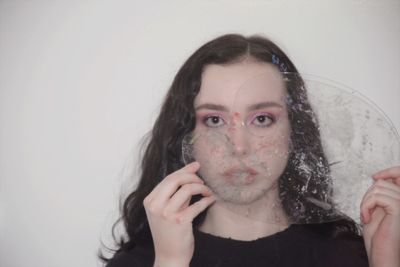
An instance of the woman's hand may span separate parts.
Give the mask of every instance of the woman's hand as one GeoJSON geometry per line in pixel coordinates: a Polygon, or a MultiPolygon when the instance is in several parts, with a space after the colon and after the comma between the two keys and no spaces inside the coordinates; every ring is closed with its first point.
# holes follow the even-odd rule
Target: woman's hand
{"type": "Polygon", "coordinates": [[[365,195],[361,204],[361,219],[364,224],[363,229],[364,240],[369,260],[370,266],[375,267],[400,267],[400,166],[390,168],[377,173],[373,177],[375,181],[365,195]]]}
{"type": "Polygon", "coordinates": [[[144,204],[153,239],[155,251],[155,262],[154,266],[167,267],[171,266],[178,267],[188,267],[194,252],[194,240],[192,223],[193,219],[215,201],[211,191],[196,174],[200,166],[196,161],[171,174],[162,180],[144,200],[144,204]],[[204,198],[189,206],[192,196],[202,194],[204,198]]]}

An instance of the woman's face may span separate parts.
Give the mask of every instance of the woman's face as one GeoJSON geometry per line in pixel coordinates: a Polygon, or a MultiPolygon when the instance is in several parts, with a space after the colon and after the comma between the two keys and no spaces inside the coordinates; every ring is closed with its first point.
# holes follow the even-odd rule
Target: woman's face
{"type": "Polygon", "coordinates": [[[199,173],[206,183],[214,192],[219,199],[236,204],[249,204],[265,196],[268,191],[277,190],[277,181],[286,166],[289,152],[289,146],[290,128],[285,100],[286,89],[280,73],[271,64],[256,62],[249,59],[244,61],[227,65],[210,65],[205,68],[199,93],[196,97],[194,103],[196,114],[196,126],[191,140],[193,158],[201,164],[199,173]]]}

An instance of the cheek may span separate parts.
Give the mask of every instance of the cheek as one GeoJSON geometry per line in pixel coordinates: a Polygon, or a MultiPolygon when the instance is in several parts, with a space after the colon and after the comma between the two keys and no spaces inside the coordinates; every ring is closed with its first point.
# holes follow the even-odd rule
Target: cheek
{"type": "Polygon", "coordinates": [[[199,137],[193,145],[193,153],[194,159],[202,165],[218,164],[224,157],[227,153],[226,145],[223,144],[221,140],[211,138],[207,138],[199,137]]]}
{"type": "Polygon", "coordinates": [[[254,154],[254,158],[257,159],[256,161],[264,171],[265,174],[272,179],[277,179],[281,175],[285,168],[287,164],[289,156],[289,138],[287,136],[283,136],[273,139],[269,139],[259,140],[258,147],[254,154]]]}
{"type": "MultiPolygon", "coordinates": [[[[197,142],[194,148],[194,159],[201,164],[200,165],[199,173],[203,180],[204,180],[208,183],[214,183],[215,177],[220,177],[221,170],[225,169],[230,165],[227,162],[227,153],[224,147],[204,142],[197,142]]],[[[233,183],[232,177],[225,177],[225,182],[229,183],[233,183]]]]}
{"type": "Polygon", "coordinates": [[[286,136],[281,136],[278,138],[271,139],[267,138],[264,138],[258,142],[258,146],[255,151],[254,156],[257,160],[257,162],[264,166],[268,173],[272,175],[277,176],[281,173],[287,164],[287,162],[289,155],[289,138],[286,136]]]}
{"type": "Polygon", "coordinates": [[[276,150],[283,151],[287,150],[289,146],[290,134],[291,130],[290,129],[290,125],[287,117],[284,113],[270,128],[267,128],[259,138],[255,140],[255,146],[253,146],[253,149],[258,150],[258,149],[269,150],[276,150]]]}
{"type": "Polygon", "coordinates": [[[289,143],[290,137],[286,134],[284,135],[280,135],[273,138],[269,138],[265,137],[257,141],[255,145],[254,150],[255,151],[263,153],[270,155],[285,155],[289,153],[289,143]]]}

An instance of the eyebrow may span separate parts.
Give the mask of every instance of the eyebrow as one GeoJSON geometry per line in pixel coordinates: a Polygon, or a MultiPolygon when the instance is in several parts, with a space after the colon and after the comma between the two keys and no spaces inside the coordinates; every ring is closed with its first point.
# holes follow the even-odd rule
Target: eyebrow
{"type": "MultiPolygon", "coordinates": [[[[276,102],[263,102],[255,104],[254,104],[248,107],[247,110],[250,111],[256,110],[264,108],[273,107],[283,108],[284,107],[280,104],[276,102]]],[[[194,109],[196,110],[207,109],[221,111],[229,111],[228,108],[222,105],[209,103],[204,103],[206,104],[199,105],[199,106],[194,109]]]]}
{"type": "Polygon", "coordinates": [[[204,103],[206,104],[199,105],[199,106],[195,108],[195,110],[206,109],[221,111],[228,111],[228,109],[224,106],[223,105],[208,103],[204,103]]]}
{"type": "Polygon", "coordinates": [[[248,108],[249,111],[256,110],[264,108],[272,107],[285,108],[282,105],[276,102],[260,102],[262,103],[258,103],[250,106],[248,108]]]}

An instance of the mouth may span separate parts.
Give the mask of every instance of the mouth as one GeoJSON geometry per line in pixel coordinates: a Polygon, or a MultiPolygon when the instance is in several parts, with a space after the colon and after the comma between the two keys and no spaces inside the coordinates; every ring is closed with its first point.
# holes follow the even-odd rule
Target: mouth
{"type": "Polygon", "coordinates": [[[245,184],[250,184],[255,181],[256,176],[259,175],[257,171],[251,168],[247,167],[242,168],[238,167],[233,167],[223,172],[223,176],[227,178],[227,180],[233,181],[231,180],[233,180],[241,182],[245,184]]]}

